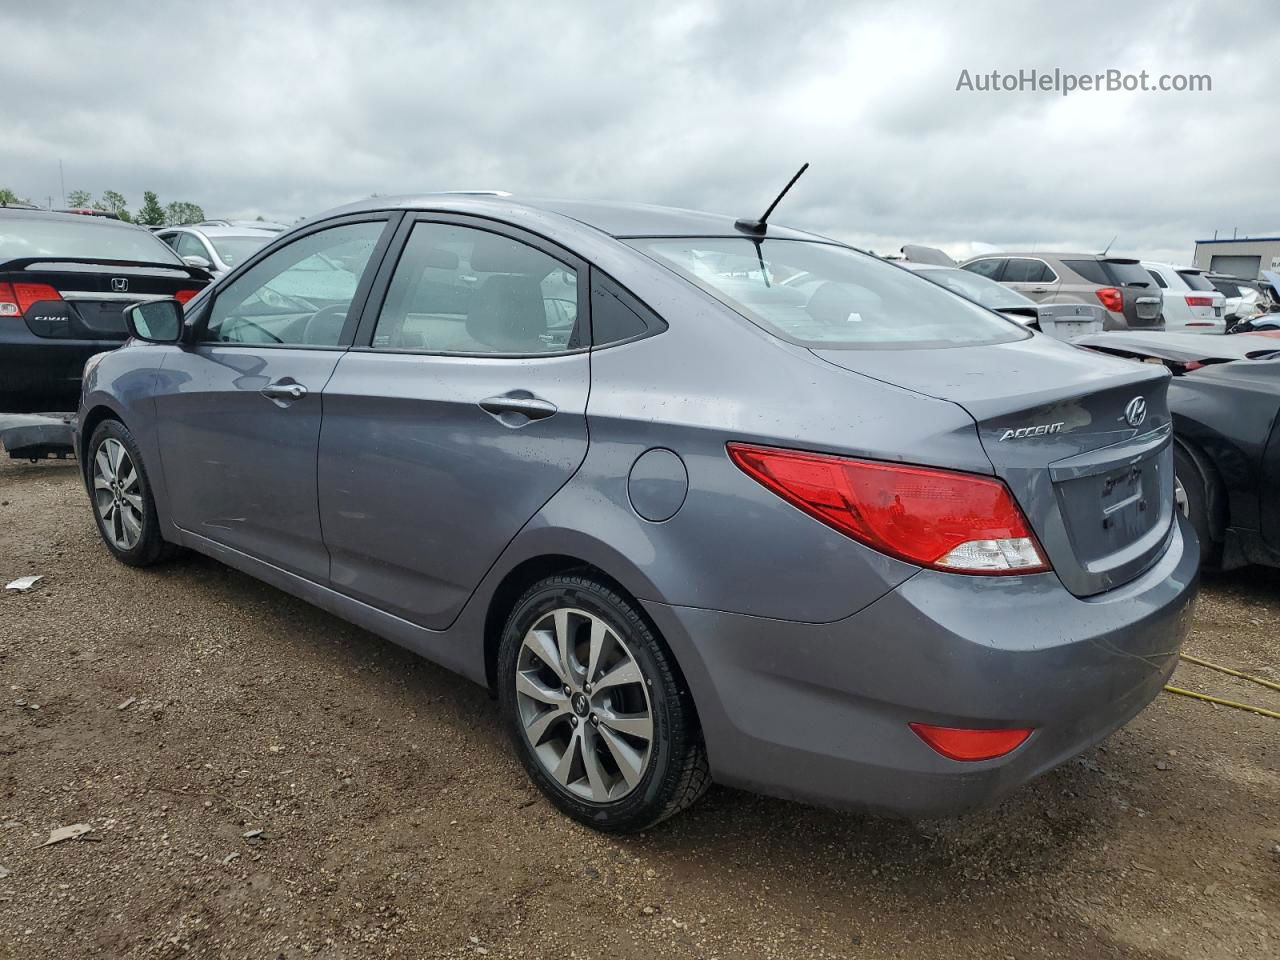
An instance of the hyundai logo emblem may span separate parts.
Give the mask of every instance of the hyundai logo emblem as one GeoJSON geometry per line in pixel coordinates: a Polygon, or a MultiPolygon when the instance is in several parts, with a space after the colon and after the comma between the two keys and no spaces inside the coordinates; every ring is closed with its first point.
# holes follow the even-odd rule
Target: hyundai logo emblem
{"type": "Polygon", "coordinates": [[[115,292],[127,292],[129,284],[127,278],[112,278],[111,282],[112,290],[115,292]]]}
{"type": "Polygon", "coordinates": [[[1124,416],[1127,423],[1132,427],[1137,428],[1145,421],[1147,411],[1145,397],[1139,396],[1132,399],[1125,407],[1124,416]]]}

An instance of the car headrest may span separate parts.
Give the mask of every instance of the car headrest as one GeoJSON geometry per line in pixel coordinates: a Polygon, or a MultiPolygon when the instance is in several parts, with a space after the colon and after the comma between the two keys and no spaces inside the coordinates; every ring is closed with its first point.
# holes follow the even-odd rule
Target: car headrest
{"type": "Polygon", "coordinates": [[[322,309],[308,319],[303,330],[303,343],[311,345],[333,346],[340,343],[342,333],[347,317],[347,309],[343,307],[331,307],[322,309]]]}
{"type": "Polygon", "coordinates": [[[827,324],[841,324],[860,319],[860,314],[868,310],[876,309],[879,305],[879,298],[874,295],[861,297],[845,284],[829,281],[822,284],[814,291],[805,307],[806,312],[816,321],[827,324]]]}
{"type": "Polygon", "coordinates": [[[546,314],[539,281],[530,276],[496,274],[487,278],[474,293],[470,302],[466,321],[467,333],[471,338],[500,352],[518,353],[543,352],[547,346],[541,338],[547,333],[546,314]]]}
{"type": "Polygon", "coordinates": [[[523,274],[541,279],[549,273],[553,265],[547,255],[524,244],[496,234],[481,233],[475,243],[470,258],[471,270],[482,273],[523,274]]]}

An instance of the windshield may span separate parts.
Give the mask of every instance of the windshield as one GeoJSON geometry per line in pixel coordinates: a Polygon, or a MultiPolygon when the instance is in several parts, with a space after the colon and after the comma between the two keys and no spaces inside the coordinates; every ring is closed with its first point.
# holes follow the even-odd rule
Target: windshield
{"type": "Polygon", "coordinates": [[[1001,283],[972,272],[956,268],[932,268],[916,270],[920,275],[992,310],[1022,308],[1035,308],[1033,301],[1001,283]]]}
{"type": "Polygon", "coordinates": [[[207,236],[218,254],[219,258],[228,266],[235,266],[251,254],[263,246],[271,238],[265,237],[235,236],[207,236]]]}
{"type": "Polygon", "coordinates": [[[903,269],[845,247],[817,242],[738,238],[639,238],[626,241],[692,282],[751,321],[783,339],[810,347],[864,349],[942,347],[1015,341],[1030,336],[1013,323],[903,269]]]}
{"type": "Polygon", "coordinates": [[[78,259],[105,259],[182,265],[181,261],[170,247],[145,229],[100,218],[55,219],[52,215],[46,219],[42,217],[0,218],[0,261],[43,256],[78,259]]]}

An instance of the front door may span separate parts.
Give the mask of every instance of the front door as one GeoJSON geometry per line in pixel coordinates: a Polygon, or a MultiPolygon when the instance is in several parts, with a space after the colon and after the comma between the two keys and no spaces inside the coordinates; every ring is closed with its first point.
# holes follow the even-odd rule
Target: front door
{"type": "Polygon", "coordinates": [[[355,346],[343,357],[325,390],[318,470],[320,517],[332,563],[332,587],[429,629],[447,628],[506,545],[575,472],[587,451],[586,405],[590,378],[584,303],[587,272],[580,260],[549,244],[490,223],[482,228],[460,218],[421,219],[404,227],[407,239],[379,307],[372,299],[355,346]]]}
{"type": "Polygon", "coordinates": [[[258,260],[216,291],[202,318],[199,343],[168,355],[160,373],[157,406],[162,463],[174,521],[181,528],[319,582],[328,579],[328,557],[321,538],[316,500],[316,455],[321,422],[321,394],[351,338],[388,221],[383,217],[313,230],[258,260]]]}

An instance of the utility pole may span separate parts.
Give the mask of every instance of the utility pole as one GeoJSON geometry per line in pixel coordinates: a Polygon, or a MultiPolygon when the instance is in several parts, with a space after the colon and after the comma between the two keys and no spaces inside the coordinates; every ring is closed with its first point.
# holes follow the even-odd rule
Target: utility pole
{"type": "Polygon", "coordinates": [[[66,205],[66,198],[65,181],[63,167],[63,161],[59,158],[59,166],[60,186],[62,197],[62,203],[65,208],[66,205]]]}

